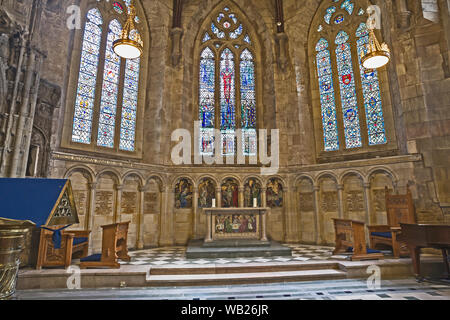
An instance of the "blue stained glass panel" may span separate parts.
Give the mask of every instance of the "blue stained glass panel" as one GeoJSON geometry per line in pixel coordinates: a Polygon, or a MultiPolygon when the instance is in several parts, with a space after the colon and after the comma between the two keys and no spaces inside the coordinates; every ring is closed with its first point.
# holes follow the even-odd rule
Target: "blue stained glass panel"
{"type": "Polygon", "coordinates": [[[206,155],[212,155],[214,151],[214,137],[215,117],[215,56],[212,50],[206,47],[201,54],[199,81],[199,121],[201,122],[200,147],[200,153],[206,155]]]}
{"type": "Polygon", "coordinates": [[[332,16],[336,11],[337,10],[335,6],[330,6],[332,7],[327,8],[326,13],[324,17],[325,22],[328,24],[330,24],[331,18],[332,16]]]}
{"type": "Polygon", "coordinates": [[[242,53],[240,57],[240,73],[241,109],[241,118],[242,122],[241,124],[242,128],[247,129],[256,129],[256,108],[255,85],[255,71],[252,53],[246,48],[242,53]]]}
{"type": "Polygon", "coordinates": [[[336,38],[336,55],[339,80],[341,97],[344,126],[344,131],[346,142],[346,149],[361,147],[362,143],[359,120],[359,115],[357,103],[356,88],[353,69],[350,44],[348,42],[349,36],[344,31],[340,31],[336,38]]]}
{"type": "Polygon", "coordinates": [[[139,83],[140,57],[136,59],[127,59],[125,69],[125,84],[122,107],[122,113],[120,137],[119,150],[130,151],[130,152],[135,151],[136,124],[137,114],[138,97],[139,83]]]}
{"type": "Polygon", "coordinates": [[[378,73],[377,70],[365,69],[362,64],[361,58],[361,54],[366,52],[366,46],[369,42],[368,30],[364,22],[362,23],[357,30],[356,36],[358,37],[357,42],[357,46],[359,61],[364,101],[366,116],[366,120],[368,131],[369,145],[379,145],[387,143],[381,97],[378,73]]]}
{"type": "Polygon", "coordinates": [[[94,8],[87,13],[87,19],[84,31],[80,66],[75,103],[72,136],[72,141],[80,143],[91,144],[92,121],[94,104],[95,90],[95,86],[97,79],[97,74],[100,46],[102,30],[101,26],[103,22],[102,17],[98,9],[94,8]]]}
{"type": "Polygon", "coordinates": [[[316,59],[319,83],[319,87],[321,106],[322,120],[324,139],[324,151],[334,151],[339,150],[339,144],[337,120],[336,107],[335,102],[332,70],[330,53],[328,49],[328,42],[323,38],[321,38],[316,45],[316,50],[318,53],[316,59]]]}
{"type": "Polygon", "coordinates": [[[352,0],[345,0],[341,5],[341,9],[345,9],[347,11],[349,15],[353,15],[352,14],[354,10],[354,4],[350,1],[352,0]]]}
{"type": "Polygon", "coordinates": [[[105,59],[105,64],[103,78],[102,93],[100,107],[99,127],[98,128],[97,145],[102,147],[113,148],[114,146],[114,139],[116,116],[116,112],[118,92],[120,69],[121,60],[114,52],[112,46],[114,41],[120,37],[121,31],[121,24],[116,20],[111,20],[109,27],[109,31],[107,37],[107,41],[105,59]]]}

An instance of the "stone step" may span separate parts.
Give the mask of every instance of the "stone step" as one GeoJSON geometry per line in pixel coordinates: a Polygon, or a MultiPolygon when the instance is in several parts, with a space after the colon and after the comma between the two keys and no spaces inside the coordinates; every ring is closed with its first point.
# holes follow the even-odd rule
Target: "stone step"
{"type": "Polygon", "coordinates": [[[216,274],[162,275],[150,275],[147,279],[147,285],[164,287],[171,286],[194,286],[217,285],[246,284],[268,283],[279,282],[293,282],[308,281],[327,280],[346,279],[347,275],[345,272],[333,269],[326,269],[322,270],[312,270],[294,271],[272,272],[240,273],[216,274]]]}
{"type": "Polygon", "coordinates": [[[244,265],[240,264],[236,264],[218,265],[219,264],[201,266],[195,265],[190,265],[176,266],[172,265],[166,266],[152,267],[150,271],[150,275],[182,275],[205,274],[226,274],[247,273],[270,272],[295,271],[315,270],[334,269],[339,269],[339,264],[335,262],[331,262],[325,261],[321,262],[316,261],[314,262],[299,262],[273,263],[249,263],[244,265]]]}

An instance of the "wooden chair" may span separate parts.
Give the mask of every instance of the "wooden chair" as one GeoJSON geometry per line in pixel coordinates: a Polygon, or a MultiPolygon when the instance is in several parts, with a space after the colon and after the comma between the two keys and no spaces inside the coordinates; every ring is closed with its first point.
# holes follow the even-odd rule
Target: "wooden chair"
{"type": "Polygon", "coordinates": [[[115,268],[120,268],[120,264],[118,263],[118,259],[130,262],[131,258],[128,254],[127,241],[128,228],[130,222],[125,222],[123,223],[119,223],[102,226],[103,231],[102,238],[102,254],[95,254],[85,258],[81,259],[80,267],[81,269],[102,267],[115,268]]]}
{"type": "Polygon", "coordinates": [[[348,253],[347,252],[353,251],[352,260],[362,260],[383,259],[384,255],[376,250],[367,249],[365,233],[365,223],[358,221],[343,219],[333,219],[334,220],[336,243],[336,247],[332,254],[348,253]]]}
{"type": "Polygon", "coordinates": [[[386,186],[386,206],[388,225],[368,226],[371,248],[375,248],[380,245],[388,246],[392,247],[394,257],[398,258],[401,256],[409,256],[409,251],[405,243],[398,241],[397,239],[401,231],[400,223],[411,224],[415,224],[416,222],[413,198],[408,187],[406,195],[391,195],[389,190],[386,186]]]}
{"type": "Polygon", "coordinates": [[[54,267],[63,266],[67,269],[70,265],[73,257],[78,258],[82,258],[88,256],[89,242],[89,236],[91,231],[61,231],[61,243],[60,248],[55,248],[53,240],[53,230],[59,230],[58,226],[40,230],[40,236],[38,253],[36,267],[39,271],[43,267],[54,267]]]}

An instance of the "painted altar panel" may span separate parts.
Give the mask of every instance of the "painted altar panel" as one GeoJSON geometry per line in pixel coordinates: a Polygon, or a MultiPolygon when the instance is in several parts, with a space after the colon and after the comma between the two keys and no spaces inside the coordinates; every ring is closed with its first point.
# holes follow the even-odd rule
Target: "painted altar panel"
{"type": "Polygon", "coordinates": [[[252,238],[259,239],[259,215],[249,214],[251,215],[241,214],[243,215],[235,214],[233,215],[218,215],[214,216],[214,228],[213,232],[216,239],[228,239],[243,238],[247,239],[252,238]]]}
{"type": "Polygon", "coordinates": [[[212,179],[206,178],[201,180],[198,187],[198,207],[201,208],[211,208],[212,206],[212,199],[216,199],[215,190],[216,188],[214,183],[212,179]]]}
{"type": "Polygon", "coordinates": [[[252,178],[250,178],[247,182],[244,187],[244,207],[253,207],[253,199],[257,198],[257,206],[260,207],[262,206],[261,197],[261,190],[262,188],[260,183],[256,179],[252,178]]]}
{"type": "Polygon", "coordinates": [[[175,191],[175,207],[178,209],[185,209],[192,208],[193,184],[187,179],[183,178],[179,180],[180,181],[176,184],[175,191]]]}
{"type": "Polygon", "coordinates": [[[267,185],[267,190],[266,194],[267,200],[267,206],[271,208],[279,208],[283,207],[283,188],[282,184],[280,180],[275,178],[271,178],[273,179],[270,179],[267,185]]]}
{"type": "Polygon", "coordinates": [[[230,178],[225,180],[221,187],[222,197],[222,203],[221,203],[223,208],[227,208],[238,207],[239,190],[239,186],[236,180],[230,178]]]}

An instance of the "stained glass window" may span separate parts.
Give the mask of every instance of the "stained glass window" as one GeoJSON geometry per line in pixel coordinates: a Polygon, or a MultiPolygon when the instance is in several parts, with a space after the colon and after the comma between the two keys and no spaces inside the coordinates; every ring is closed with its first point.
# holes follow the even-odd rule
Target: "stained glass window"
{"type": "Polygon", "coordinates": [[[243,24],[239,22],[238,16],[230,8],[226,7],[214,17],[210,29],[203,33],[202,42],[205,46],[200,53],[199,74],[199,119],[201,124],[200,133],[200,153],[204,155],[214,155],[214,128],[220,129],[221,135],[221,154],[227,156],[235,155],[237,146],[242,144],[243,153],[248,156],[257,154],[256,112],[256,91],[254,54],[249,50],[252,43],[249,35],[243,24]],[[236,128],[242,128],[242,141],[236,141],[236,128]],[[240,99],[236,101],[238,92],[240,99]]]}
{"type": "Polygon", "coordinates": [[[120,37],[121,29],[121,25],[117,20],[113,20],[109,25],[109,31],[107,37],[107,42],[104,69],[102,90],[99,121],[98,135],[97,142],[98,146],[113,148],[114,146],[114,137],[116,118],[116,114],[118,93],[121,59],[114,52],[112,46],[113,42],[120,37]]]}
{"type": "Polygon", "coordinates": [[[255,72],[252,52],[245,48],[240,57],[240,81],[241,103],[241,125],[243,132],[244,155],[256,155],[257,151],[256,122],[256,108],[255,85],[255,72]]]}
{"type": "Polygon", "coordinates": [[[234,55],[230,49],[226,48],[221,54],[220,69],[220,111],[221,115],[220,122],[221,123],[220,128],[222,133],[223,155],[233,155],[235,151],[235,130],[236,124],[235,111],[235,68],[234,55]]]}
{"type": "Polygon", "coordinates": [[[82,46],[81,59],[75,104],[72,137],[72,141],[87,144],[91,144],[91,136],[95,94],[101,38],[102,34],[102,30],[101,26],[103,22],[102,17],[98,9],[94,8],[89,11],[87,15],[87,20],[85,26],[82,46]]]}
{"type": "Polygon", "coordinates": [[[347,33],[341,30],[336,37],[335,44],[336,42],[336,57],[340,88],[344,127],[344,131],[347,149],[354,148],[362,146],[362,142],[359,121],[359,116],[357,103],[356,89],[352,61],[350,44],[348,43],[349,37],[347,33]]]}
{"type": "MultiPolygon", "coordinates": [[[[101,27],[103,23],[100,11],[96,7],[88,12],[83,39],[74,118],[73,125],[72,141],[91,145],[93,133],[97,138],[97,145],[106,148],[117,148],[123,151],[135,151],[136,122],[137,112],[139,74],[140,60],[123,60],[114,53],[112,46],[114,41],[119,38],[122,30],[121,24],[115,19],[110,21],[108,25],[108,33],[102,35],[101,27]],[[101,90],[96,90],[96,86],[99,69],[99,55],[104,49],[104,59],[101,77],[101,90]],[[95,109],[98,113],[98,131],[94,133],[92,131],[95,109]],[[117,112],[120,102],[122,105],[120,114],[117,112]],[[101,47],[102,37],[106,38],[103,47],[101,47]],[[118,140],[116,136],[116,131],[121,133],[118,140]],[[97,100],[99,105],[94,105],[97,100]],[[119,141],[118,145],[114,141],[119,141]]],[[[125,8],[118,2],[114,2],[110,5],[119,14],[125,8]]],[[[125,0],[125,5],[130,6],[130,0],[125,0]]]]}
{"type": "Polygon", "coordinates": [[[336,12],[336,7],[334,6],[329,7],[326,11],[326,15],[325,13],[324,19],[327,24],[330,24],[331,19],[332,15],[336,12]]]}
{"type": "Polygon", "coordinates": [[[345,0],[341,5],[341,9],[345,9],[348,13],[350,15],[352,15],[354,8],[354,4],[350,1],[352,0],[345,0]]]}
{"type": "Polygon", "coordinates": [[[120,150],[129,151],[135,151],[135,142],[136,126],[137,112],[138,92],[140,65],[140,58],[135,59],[127,59],[126,63],[125,74],[122,110],[122,119],[120,133],[120,142],[119,146],[120,150]]]}
{"type": "Polygon", "coordinates": [[[332,70],[330,52],[328,48],[329,44],[323,37],[318,42],[316,46],[317,55],[316,60],[318,73],[319,87],[322,115],[322,120],[324,136],[324,147],[325,151],[334,151],[339,150],[339,143],[336,110],[334,91],[332,70]]]}
{"type": "Polygon", "coordinates": [[[357,45],[362,85],[368,132],[369,145],[376,145],[385,144],[387,141],[385,131],[384,119],[382,105],[379,81],[377,70],[367,69],[364,68],[361,61],[361,54],[366,52],[366,46],[369,41],[369,33],[365,23],[361,23],[356,33],[357,41],[357,45]]]}
{"type": "Polygon", "coordinates": [[[212,155],[214,151],[214,138],[215,116],[215,56],[212,50],[208,47],[203,50],[201,54],[200,68],[199,99],[199,119],[201,123],[201,129],[200,154],[212,155]]]}

